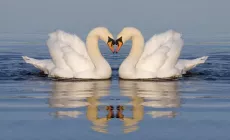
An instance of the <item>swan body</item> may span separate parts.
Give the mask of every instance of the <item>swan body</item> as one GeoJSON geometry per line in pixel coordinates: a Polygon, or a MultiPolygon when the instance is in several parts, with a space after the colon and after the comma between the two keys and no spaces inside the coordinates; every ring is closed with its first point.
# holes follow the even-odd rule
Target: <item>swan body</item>
{"type": "Polygon", "coordinates": [[[33,65],[51,77],[66,78],[94,79],[107,79],[111,77],[112,71],[110,66],[108,62],[104,58],[100,52],[98,45],[98,38],[106,42],[113,52],[113,44],[114,43],[110,42],[113,37],[110,32],[106,28],[102,27],[97,27],[90,32],[87,37],[86,41],[86,45],[78,36],[67,33],[59,30],[50,34],[47,43],[48,48],[52,59],[39,60],[25,56],[23,58],[25,62],[33,65]],[[107,43],[108,37],[109,39],[107,43]]]}
{"type": "Polygon", "coordinates": [[[126,59],[122,63],[119,68],[119,77],[125,79],[140,79],[163,78],[168,78],[179,77],[184,74],[189,70],[195,67],[196,65],[204,63],[208,57],[206,56],[192,60],[178,59],[180,55],[181,50],[183,46],[183,41],[181,37],[181,34],[175,31],[171,30],[165,32],[154,36],[148,41],[144,44],[144,38],[139,30],[135,28],[131,27],[126,27],[121,31],[117,37],[118,38],[116,42],[118,46],[116,52],[118,52],[123,44],[125,42],[131,38],[132,40],[132,47],[130,52],[126,59]]]}

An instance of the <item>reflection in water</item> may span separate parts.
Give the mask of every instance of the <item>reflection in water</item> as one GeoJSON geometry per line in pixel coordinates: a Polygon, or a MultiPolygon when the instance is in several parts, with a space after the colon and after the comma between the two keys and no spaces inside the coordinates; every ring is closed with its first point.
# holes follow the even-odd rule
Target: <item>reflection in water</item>
{"type": "MultiPolygon", "coordinates": [[[[138,128],[138,123],[143,119],[144,115],[144,106],[147,110],[146,114],[150,114],[153,118],[162,117],[175,117],[176,113],[172,111],[166,111],[163,109],[170,108],[176,108],[180,106],[180,101],[177,89],[177,82],[175,81],[162,82],[144,81],[137,81],[119,80],[119,85],[120,91],[122,96],[126,96],[131,99],[131,102],[127,105],[131,105],[131,112],[127,110],[130,107],[125,104],[121,104],[117,106],[105,106],[99,101],[101,97],[109,95],[111,82],[112,81],[107,80],[103,81],[83,81],[73,82],[55,81],[52,89],[52,93],[49,102],[50,107],[54,108],[58,108],[60,109],[53,114],[57,117],[61,117],[65,116],[75,118],[77,118],[79,115],[86,114],[87,119],[92,122],[92,129],[98,132],[107,133],[108,131],[108,122],[113,118],[122,121],[124,126],[123,133],[135,132],[138,128]],[[75,110],[81,107],[86,107],[86,113],[75,110]],[[101,118],[101,112],[107,112],[101,118]],[[63,110],[63,108],[74,109],[72,110],[63,110]],[[151,111],[154,107],[156,111],[151,111]]],[[[107,104],[111,103],[109,100],[107,104]]]]}
{"type": "MultiPolygon", "coordinates": [[[[132,113],[132,117],[128,117],[122,116],[121,120],[123,120],[124,124],[124,133],[127,133],[132,132],[138,129],[138,125],[137,127],[138,122],[142,120],[144,115],[144,107],[159,108],[163,109],[164,108],[176,108],[180,106],[180,100],[177,89],[177,82],[175,81],[162,82],[144,81],[134,81],[120,80],[119,83],[120,88],[122,97],[123,96],[127,96],[131,99],[132,113]]],[[[150,111],[146,113],[149,114],[154,118],[161,117],[172,117],[176,116],[176,113],[172,111],[150,111]]],[[[123,112],[125,110],[122,110],[122,114],[123,112]]]]}
{"type": "MultiPolygon", "coordinates": [[[[87,119],[91,121],[93,124],[92,129],[96,131],[106,133],[107,131],[107,123],[110,119],[112,115],[111,113],[111,109],[107,107],[106,109],[108,113],[105,117],[99,118],[98,111],[98,105],[102,104],[98,101],[102,96],[106,96],[109,94],[111,81],[107,80],[105,81],[89,81],[71,82],[55,81],[52,89],[52,93],[49,102],[50,107],[57,108],[70,108],[87,107],[86,113],[87,119]]],[[[76,111],[57,111],[55,114],[56,117],[68,116],[69,117],[77,118],[77,116],[83,114],[82,112],[76,111]]]]}

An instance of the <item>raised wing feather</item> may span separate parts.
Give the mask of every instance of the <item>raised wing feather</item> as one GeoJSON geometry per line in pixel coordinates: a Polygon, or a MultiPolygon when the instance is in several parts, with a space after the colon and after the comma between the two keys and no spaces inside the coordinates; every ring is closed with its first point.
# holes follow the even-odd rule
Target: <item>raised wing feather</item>
{"type": "Polygon", "coordinates": [[[174,68],[177,62],[178,58],[180,54],[181,49],[183,45],[183,42],[180,34],[172,30],[169,30],[169,31],[156,35],[155,35],[146,43],[144,51],[140,59],[137,64],[137,68],[139,68],[147,71],[156,72],[159,70],[165,69],[169,69],[174,68]]]}
{"type": "Polygon", "coordinates": [[[59,31],[54,32],[49,35],[50,37],[47,42],[47,45],[49,49],[50,54],[54,63],[56,67],[56,68],[60,69],[69,70],[75,73],[91,69],[94,67],[92,62],[88,55],[85,44],[84,43],[80,38],[75,35],[72,35],[59,30],[59,31]]]}

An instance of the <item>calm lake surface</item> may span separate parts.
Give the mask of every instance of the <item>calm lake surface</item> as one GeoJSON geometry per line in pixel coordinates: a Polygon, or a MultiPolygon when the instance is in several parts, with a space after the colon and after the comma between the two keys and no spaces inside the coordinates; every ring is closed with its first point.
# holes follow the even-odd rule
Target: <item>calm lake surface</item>
{"type": "Polygon", "coordinates": [[[182,78],[171,81],[137,81],[119,80],[117,72],[120,64],[128,54],[131,45],[130,42],[125,45],[119,54],[113,55],[102,41],[100,43],[101,51],[112,67],[113,73],[111,80],[91,81],[61,81],[49,78],[45,75],[40,74],[39,70],[24,62],[21,57],[23,55],[39,59],[43,59],[50,58],[48,50],[45,44],[47,38],[46,34],[19,34],[1,33],[0,38],[0,124],[0,140],[71,140],[80,139],[89,140],[93,139],[97,140],[108,139],[112,140],[116,139],[123,140],[127,139],[160,140],[230,140],[230,44],[230,34],[221,35],[217,34],[213,37],[209,37],[203,38],[198,36],[188,35],[184,35],[185,41],[185,45],[181,54],[181,58],[193,59],[194,58],[208,55],[209,57],[205,64],[198,66],[182,78]],[[124,107],[123,114],[125,118],[124,121],[115,118],[108,120],[106,117],[108,113],[105,108],[111,104],[114,108],[114,113],[117,113],[116,107],[120,105],[124,107]]]}

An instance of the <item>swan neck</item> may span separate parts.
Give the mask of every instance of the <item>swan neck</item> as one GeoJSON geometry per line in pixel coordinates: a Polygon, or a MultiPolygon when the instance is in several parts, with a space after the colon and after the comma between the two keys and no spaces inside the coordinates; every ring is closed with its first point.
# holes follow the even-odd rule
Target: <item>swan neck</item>
{"type": "Polygon", "coordinates": [[[88,36],[86,40],[86,44],[88,52],[89,55],[92,60],[92,61],[100,58],[101,57],[102,57],[101,53],[99,49],[98,43],[99,37],[95,35],[93,36],[88,36]]]}
{"type": "Polygon", "coordinates": [[[137,64],[137,62],[141,56],[143,52],[144,48],[144,39],[142,35],[140,33],[139,35],[131,36],[132,44],[132,46],[128,57],[126,58],[130,59],[129,58],[136,62],[137,64]]]}
{"type": "Polygon", "coordinates": [[[107,78],[108,75],[110,75],[111,68],[107,61],[104,58],[101,53],[99,48],[98,43],[99,38],[101,38],[101,36],[100,34],[95,32],[91,32],[87,37],[86,42],[87,49],[89,56],[95,67],[95,71],[99,77],[103,78],[107,78]]]}

